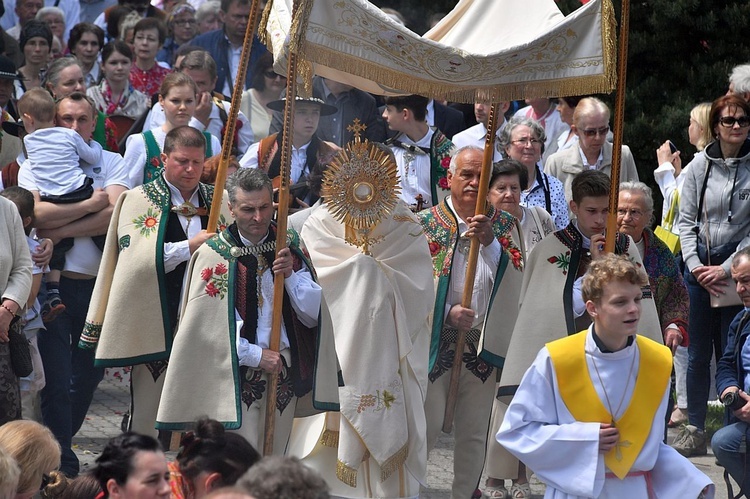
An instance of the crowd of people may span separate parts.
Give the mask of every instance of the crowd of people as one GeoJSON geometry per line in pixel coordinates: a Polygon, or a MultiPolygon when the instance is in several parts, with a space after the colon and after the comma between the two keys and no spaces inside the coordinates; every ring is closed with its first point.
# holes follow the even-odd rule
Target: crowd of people
{"type": "Polygon", "coordinates": [[[277,248],[275,180],[280,174],[287,82],[256,35],[245,82],[237,82],[239,58],[250,12],[250,0],[186,1],[105,0],[98,2],[18,0],[4,3],[0,88],[3,133],[0,143],[0,292],[0,497],[136,497],[416,497],[425,481],[427,457],[444,427],[444,414],[455,408],[452,498],[529,499],[531,472],[547,485],[547,497],[714,497],[713,483],[685,458],[707,453],[706,413],[712,383],[727,409],[727,425],[713,435],[713,452],[746,494],[750,491],[746,442],[750,420],[750,323],[750,103],[750,64],[733,70],[727,94],[692,109],[688,134],[696,156],[682,168],[682,153],[668,140],[657,149],[654,176],[664,198],[665,236],[655,234],[654,192],[641,180],[629,147],[622,145],[616,234],[606,234],[613,152],[610,108],[594,95],[495,103],[499,114],[486,212],[475,214],[490,104],[460,105],[417,95],[382,97],[315,75],[310,97],[296,97],[291,128],[289,228],[285,247],[277,248]],[[107,367],[126,370],[132,401],[120,435],[108,442],[92,471],[82,474],[72,443],[107,367]],[[366,229],[338,216],[383,195],[365,189],[394,174],[399,188],[366,229]],[[221,191],[213,186],[231,107],[228,97],[239,83],[243,90],[227,183],[221,191]],[[357,147],[367,148],[370,161],[352,191],[335,172],[363,160],[357,147]],[[177,432],[182,432],[176,460],[168,463],[164,453],[177,432]],[[215,195],[221,207],[216,228],[208,226],[215,195]],[[682,427],[671,447],[666,445],[666,426],[682,427]],[[607,236],[615,240],[614,255],[602,251],[607,236]]]}

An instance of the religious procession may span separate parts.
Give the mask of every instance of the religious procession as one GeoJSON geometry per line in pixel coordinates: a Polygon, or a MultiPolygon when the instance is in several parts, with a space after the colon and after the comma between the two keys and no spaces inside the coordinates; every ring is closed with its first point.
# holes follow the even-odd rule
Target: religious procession
{"type": "Polygon", "coordinates": [[[728,60],[705,93],[679,94],[685,105],[678,129],[649,145],[622,143],[639,124],[626,120],[632,94],[628,64],[630,18],[644,15],[627,0],[576,0],[571,8],[553,0],[459,0],[417,23],[389,5],[361,0],[5,0],[0,15],[0,216],[0,482],[0,499],[281,498],[691,498],[744,497],[750,492],[747,445],[750,416],[750,64],[728,60]],[[97,431],[102,442],[91,460],[77,442],[89,426],[103,386],[117,384],[127,394],[124,414],[109,414],[118,427],[97,431]],[[447,447],[449,473],[442,495],[435,495],[429,468],[447,447]]]}

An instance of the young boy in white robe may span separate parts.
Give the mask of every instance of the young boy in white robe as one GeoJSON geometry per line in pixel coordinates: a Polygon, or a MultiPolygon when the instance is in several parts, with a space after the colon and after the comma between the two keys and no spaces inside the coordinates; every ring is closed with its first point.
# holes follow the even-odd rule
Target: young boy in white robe
{"type": "Polygon", "coordinates": [[[626,257],[609,254],[592,262],[582,284],[583,299],[593,323],[587,330],[547,344],[525,374],[497,435],[497,441],[528,466],[547,486],[545,498],[710,498],[714,497],[714,486],[710,479],[663,441],[666,408],[670,388],[671,354],[668,348],[637,334],[641,311],[642,287],[647,281],[647,276],[626,257]]]}

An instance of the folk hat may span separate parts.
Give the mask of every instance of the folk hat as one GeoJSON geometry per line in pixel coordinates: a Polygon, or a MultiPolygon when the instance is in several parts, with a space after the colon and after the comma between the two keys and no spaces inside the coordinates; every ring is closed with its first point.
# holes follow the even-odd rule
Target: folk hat
{"type": "MultiPolygon", "coordinates": [[[[320,116],[326,116],[334,114],[339,110],[336,107],[325,103],[322,99],[316,97],[304,98],[296,95],[295,102],[298,103],[310,103],[320,105],[320,116]]],[[[267,103],[267,107],[275,111],[279,111],[283,112],[286,104],[286,98],[285,98],[267,103]]]]}
{"type": "Polygon", "coordinates": [[[22,80],[21,76],[18,74],[16,66],[11,59],[3,55],[0,55],[0,79],[22,80]]]}

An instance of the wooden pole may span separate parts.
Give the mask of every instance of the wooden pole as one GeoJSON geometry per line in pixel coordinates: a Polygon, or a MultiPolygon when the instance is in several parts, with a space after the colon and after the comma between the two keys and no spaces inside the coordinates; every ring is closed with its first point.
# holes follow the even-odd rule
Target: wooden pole
{"type": "MultiPolygon", "coordinates": [[[[479,189],[476,202],[475,215],[486,214],[486,201],[491,173],[494,154],[494,141],[496,133],[497,117],[497,105],[493,103],[490,109],[487,127],[479,189]]],[[[467,330],[459,327],[456,343],[456,348],[453,360],[448,395],[444,415],[442,431],[449,434],[452,429],[457,399],[462,361],[466,340],[467,330]]],[[[478,237],[474,236],[471,241],[461,304],[463,308],[471,308],[474,283],[479,254],[480,244],[478,237]]]]}
{"type": "Polygon", "coordinates": [[[241,55],[231,99],[231,106],[229,111],[222,144],[222,150],[215,180],[214,194],[207,224],[207,232],[212,233],[216,232],[223,199],[223,193],[227,175],[227,169],[229,164],[240,106],[246,77],[259,10],[260,0],[252,0],[250,15],[247,26],[241,55]]]}
{"type": "MultiPolygon", "coordinates": [[[[276,232],[276,258],[279,252],[287,246],[286,241],[287,224],[290,194],[290,165],[293,131],[294,111],[297,92],[296,78],[297,70],[297,55],[291,51],[288,57],[286,102],[283,119],[280,177],[281,181],[278,192],[278,202],[276,232]]],[[[272,455],[275,429],[275,416],[278,380],[278,373],[270,374],[267,392],[263,453],[266,456],[272,455]]],[[[282,310],[284,295],[284,274],[274,275],[274,291],[271,338],[269,348],[277,353],[280,348],[282,310]]],[[[296,0],[293,8],[297,8],[296,0]]]]}
{"type": "Polygon", "coordinates": [[[628,45],[629,21],[629,0],[621,0],[622,9],[619,44],[618,48],[617,71],[618,75],[614,115],[613,132],[614,136],[611,171],[611,182],[609,202],[609,213],[607,218],[606,235],[604,250],[608,252],[615,252],[615,236],[618,230],[617,221],[617,208],[618,204],[623,136],[625,98],[628,45]]]}

